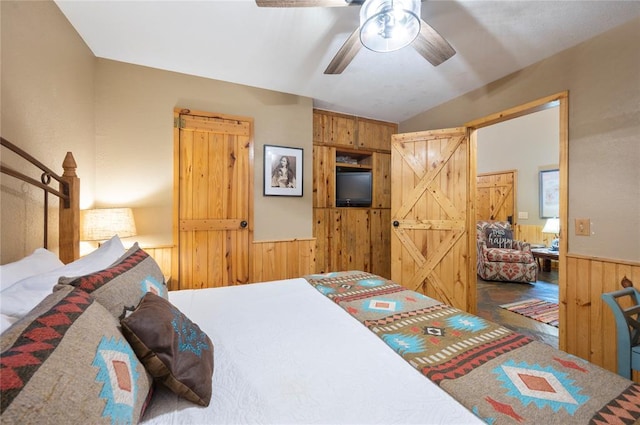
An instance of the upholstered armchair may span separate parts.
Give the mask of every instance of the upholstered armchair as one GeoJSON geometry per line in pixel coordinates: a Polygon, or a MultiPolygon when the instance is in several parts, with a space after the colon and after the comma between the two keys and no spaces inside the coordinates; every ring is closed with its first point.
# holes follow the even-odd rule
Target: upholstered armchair
{"type": "Polygon", "coordinates": [[[477,273],[482,279],[492,281],[527,282],[537,282],[538,267],[531,250],[529,243],[513,239],[512,227],[508,222],[498,221],[478,221],[476,229],[477,237],[477,273]]]}

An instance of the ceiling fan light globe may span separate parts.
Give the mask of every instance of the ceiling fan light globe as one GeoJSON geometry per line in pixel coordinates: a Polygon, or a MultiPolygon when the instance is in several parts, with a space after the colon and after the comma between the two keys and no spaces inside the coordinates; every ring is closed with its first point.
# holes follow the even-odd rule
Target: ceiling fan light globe
{"type": "Polygon", "coordinates": [[[402,48],[410,44],[418,35],[420,31],[420,10],[421,4],[420,0],[367,0],[360,9],[360,40],[363,46],[373,51],[380,52],[391,52],[402,48]]]}

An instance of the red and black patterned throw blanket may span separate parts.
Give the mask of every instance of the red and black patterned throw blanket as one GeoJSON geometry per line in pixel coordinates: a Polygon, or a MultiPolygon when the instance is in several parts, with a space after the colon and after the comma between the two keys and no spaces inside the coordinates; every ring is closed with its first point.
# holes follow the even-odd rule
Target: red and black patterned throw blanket
{"type": "Polygon", "coordinates": [[[378,336],[422,374],[437,384],[480,418],[490,424],[625,424],[640,423],[640,386],[604,369],[523,335],[405,288],[398,284],[370,273],[352,271],[305,276],[306,280],[319,291],[334,301],[378,336]]]}

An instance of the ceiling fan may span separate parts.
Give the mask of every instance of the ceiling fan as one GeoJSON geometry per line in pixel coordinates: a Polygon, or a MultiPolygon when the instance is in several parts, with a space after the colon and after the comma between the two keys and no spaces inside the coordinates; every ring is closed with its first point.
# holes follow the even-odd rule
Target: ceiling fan
{"type": "Polygon", "coordinates": [[[450,58],[456,53],[449,43],[434,29],[420,17],[420,0],[255,0],[258,7],[328,7],[360,5],[360,25],[352,33],[336,54],[324,72],[326,74],[340,74],[351,62],[362,46],[378,52],[387,52],[397,50],[409,44],[422,56],[435,67],[450,58]]]}

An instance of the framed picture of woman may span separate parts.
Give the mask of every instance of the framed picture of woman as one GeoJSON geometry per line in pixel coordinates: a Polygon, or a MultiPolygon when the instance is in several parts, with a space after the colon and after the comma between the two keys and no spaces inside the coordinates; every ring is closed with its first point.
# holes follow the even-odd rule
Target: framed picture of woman
{"type": "Polygon", "coordinates": [[[302,196],[303,154],[304,149],[270,145],[264,145],[264,196],[302,196]]]}

